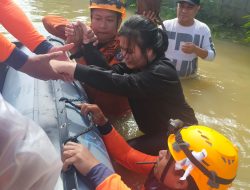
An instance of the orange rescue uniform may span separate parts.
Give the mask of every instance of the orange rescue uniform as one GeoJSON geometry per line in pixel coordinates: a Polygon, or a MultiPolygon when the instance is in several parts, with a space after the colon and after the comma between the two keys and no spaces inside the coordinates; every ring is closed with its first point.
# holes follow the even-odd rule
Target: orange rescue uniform
{"type": "MultiPolygon", "coordinates": [[[[107,149],[111,158],[115,160],[122,165],[132,171],[137,172],[135,173],[140,173],[146,176],[149,174],[153,167],[154,166],[146,164],[144,165],[140,165],[136,164],[136,162],[145,161],[151,162],[156,161],[157,157],[158,156],[153,156],[145,154],[134,149],[130,146],[128,144],[120,134],[112,127],[111,131],[107,134],[102,136],[103,139],[107,149]]],[[[90,171],[91,175],[95,175],[95,177],[92,176],[92,178],[103,179],[103,180],[95,183],[96,190],[108,190],[112,189],[121,190],[130,189],[124,183],[119,175],[115,173],[110,173],[105,176],[105,172],[100,172],[98,175],[99,168],[100,170],[100,165],[95,168],[97,172],[90,171]]],[[[89,174],[87,175],[91,180],[91,176],[90,178],[89,174]]],[[[102,166],[106,167],[107,170],[107,166],[102,166]]]]}
{"type": "MultiPolygon", "coordinates": [[[[86,85],[84,85],[86,91],[91,103],[94,103],[98,105],[107,117],[120,116],[126,113],[130,112],[130,107],[128,102],[127,97],[112,94],[101,91],[86,85]]],[[[65,30],[66,25],[70,23],[68,20],[60,16],[48,15],[43,18],[43,23],[48,32],[66,41],[65,30]]],[[[116,37],[114,39],[106,44],[99,48],[99,50],[105,57],[110,66],[114,64],[116,64],[120,62],[119,57],[120,48],[119,41],[116,37]]]]}
{"type": "MultiPolygon", "coordinates": [[[[18,5],[11,0],[0,0],[0,24],[2,24],[8,31],[9,32],[32,51],[39,54],[40,53],[47,53],[48,51],[52,46],[51,44],[46,41],[45,37],[38,33],[28,18],[18,5]]],[[[10,56],[14,56],[16,55],[12,55],[16,47],[14,44],[13,44],[8,40],[1,34],[0,35],[0,63],[6,61],[10,56]]]]}

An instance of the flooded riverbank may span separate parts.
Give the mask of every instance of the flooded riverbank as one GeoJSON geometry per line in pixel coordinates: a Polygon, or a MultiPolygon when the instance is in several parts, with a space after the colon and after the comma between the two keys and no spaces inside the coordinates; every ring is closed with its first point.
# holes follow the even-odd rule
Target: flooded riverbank
{"type": "MultiPolygon", "coordinates": [[[[239,148],[240,161],[239,166],[239,171],[236,179],[234,183],[234,189],[246,190],[250,189],[250,176],[247,174],[250,169],[250,119],[248,115],[250,111],[250,61],[250,48],[237,44],[232,43],[227,41],[215,40],[215,45],[217,52],[217,56],[214,62],[199,61],[199,76],[194,79],[182,81],[183,86],[186,97],[189,103],[194,109],[200,124],[206,125],[216,129],[224,134],[232,140],[239,148]]],[[[41,33],[48,35],[42,25],[41,20],[44,15],[51,14],[55,14],[63,16],[72,20],[79,20],[89,21],[88,0],[74,0],[70,1],[60,0],[22,0],[15,0],[24,9],[26,13],[41,33]]],[[[133,136],[134,131],[133,129],[135,124],[132,120],[128,120],[122,125],[127,129],[128,137],[133,136]]],[[[4,32],[11,41],[16,40],[11,36],[4,32]]],[[[0,31],[5,31],[1,26],[0,31]]]]}

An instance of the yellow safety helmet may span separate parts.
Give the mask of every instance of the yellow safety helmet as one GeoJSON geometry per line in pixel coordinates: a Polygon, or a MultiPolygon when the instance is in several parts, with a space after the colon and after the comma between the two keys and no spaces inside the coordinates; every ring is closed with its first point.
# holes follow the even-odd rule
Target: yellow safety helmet
{"type": "MultiPolygon", "coordinates": [[[[195,125],[175,130],[174,134],[170,134],[168,141],[169,150],[175,161],[177,162],[187,158],[191,161],[194,166],[193,170],[190,173],[199,189],[202,190],[211,190],[216,189],[223,190],[228,189],[231,185],[236,176],[238,165],[238,149],[233,145],[231,141],[224,136],[218,132],[210,128],[203,126],[195,125]],[[198,152],[202,152],[205,148],[207,154],[205,158],[200,162],[193,156],[192,151],[198,152]]],[[[186,170],[187,166],[182,169],[186,170]]]]}
{"type": "Polygon", "coordinates": [[[92,9],[104,9],[114,11],[120,13],[122,16],[122,18],[125,18],[126,14],[125,4],[123,0],[90,0],[90,4],[89,8],[92,9]]]}

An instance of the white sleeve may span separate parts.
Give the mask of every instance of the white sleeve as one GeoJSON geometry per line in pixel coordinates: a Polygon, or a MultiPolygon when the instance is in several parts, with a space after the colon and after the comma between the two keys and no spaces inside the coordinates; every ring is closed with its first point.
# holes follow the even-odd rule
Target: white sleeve
{"type": "Polygon", "coordinates": [[[216,55],[216,53],[213,41],[212,40],[211,33],[209,27],[205,25],[204,30],[205,30],[204,33],[204,40],[201,47],[202,49],[206,49],[208,52],[208,56],[204,59],[208,61],[213,61],[216,55]]]}

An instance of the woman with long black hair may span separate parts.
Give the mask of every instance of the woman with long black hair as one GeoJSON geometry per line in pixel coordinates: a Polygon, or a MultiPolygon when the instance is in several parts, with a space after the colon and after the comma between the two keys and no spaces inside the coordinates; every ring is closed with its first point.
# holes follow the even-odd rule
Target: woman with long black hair
{"type": "Polygon", "coordinates": [[[159,150],[167,148],[163,137],[168,131],[168,122],[170,118],[177,119],[181,119],[185,124],[190,125],[198,123],[193,110],[187,103],[185,99],[180,81],[175,68],[164,55],[168,45],[168,39],[167,34],[153,23],[144,17],[139,15],[133,16],[124,23],[119,32],[119,37],[122,54],[124,61],[109,68],[100,53],[90,44],[85,45],[84,51],[84,55],[89,65],[82,65],[74,63],[71,64],[54,62],[51,66],[59,73],[69,75],[80,81],[100,90],[121,95],[128,97],[129,103],[136,122],[139,128],[145,135],[134,139],[129,143],[135,148],[144,152],[158,154],[159,150]]]}

